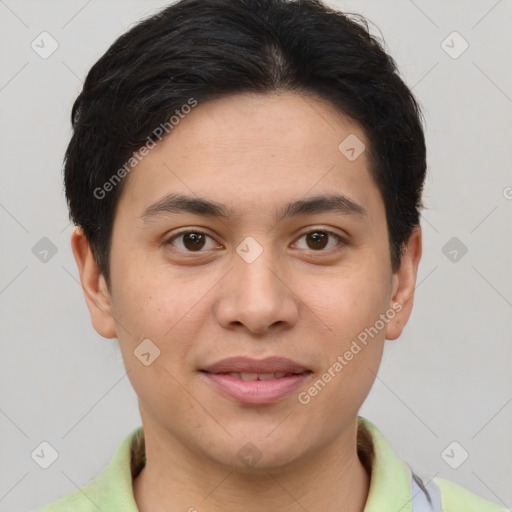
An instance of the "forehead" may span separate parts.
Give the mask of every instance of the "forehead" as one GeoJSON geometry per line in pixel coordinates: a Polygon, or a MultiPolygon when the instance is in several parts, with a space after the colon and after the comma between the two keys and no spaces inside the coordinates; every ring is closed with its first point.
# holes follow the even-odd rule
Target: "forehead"
{"type": "Polygon", "coordinates": [[[243,93],[199,104],[186,115],[182,115],[170,134],[156,145],[135,167],[129,176],[120,203],[142,215],[150,205],[162,199],[165,194],[174,193],[222,199],[222,203],[230,203],[232,215],[243,212],[254,215],[256,205],[267,211],[269,205],[284,204],[308,195],[342,193],[354,202],[361,204],[379,200],[380,196],[368,169],[368,141],[362,128],[352,119],[336,110],[333,105],[315,97],[295,93],[263,94],[243,93]]]}

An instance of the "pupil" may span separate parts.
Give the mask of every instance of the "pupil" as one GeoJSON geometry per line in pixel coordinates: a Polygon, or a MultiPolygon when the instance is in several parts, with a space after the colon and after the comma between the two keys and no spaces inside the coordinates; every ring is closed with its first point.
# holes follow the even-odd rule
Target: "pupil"
{"type": "Polygon", "coordinates": [[[204,238],[202,234],[194,233],[187,233],[184,238],[184,242],[185,246],[189,249],[194,249],[200,248],[202,247],[201,242],[205,243],[204,242],[204,238]],[[191,247],[190,248],[186,241],[192,241],[191,247]],[[198,244],[199,241],[199,246],[198,244]]]}
{"type": "Polygon", "coordinates": [[[312,247],[317,249],[326,247],[324,242],[322,245],[322,238],[325,243],[326,239],[325,233],[318,232],[314,232],[309,234],[309,235],[313,240],[313,244],[317,244],[320,243],[321,247],[316,246],[312,247]]]}

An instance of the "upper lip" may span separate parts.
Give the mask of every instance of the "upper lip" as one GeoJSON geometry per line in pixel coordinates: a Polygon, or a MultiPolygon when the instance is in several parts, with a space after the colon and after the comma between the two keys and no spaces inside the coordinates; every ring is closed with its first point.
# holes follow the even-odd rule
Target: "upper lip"
{"type": "Polygon", "coordinates": [[[211,373],[271,373],[280,372],[298,374],[311,371],[300,364],[287,358],[279,357],[268,357],[264,359],[255,359],[241,356],[223,359],[204,368],[203,371],[211,373]]]}

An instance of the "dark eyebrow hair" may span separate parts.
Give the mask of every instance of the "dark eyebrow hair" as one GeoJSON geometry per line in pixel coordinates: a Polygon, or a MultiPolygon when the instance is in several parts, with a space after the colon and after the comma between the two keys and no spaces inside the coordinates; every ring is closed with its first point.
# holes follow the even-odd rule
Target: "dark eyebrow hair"
{"type": "MultiPolygon", "coordinates": [[[[160,214],[189,213],[210,217],[231,219],[239,217],[235,210],[215,201],[179,194],[168,194],[144,210],[140,217],[145,222],[160,214]]],[[[346,215],[353,215],[363,218],[367,217],[367,209],[343,195],[320,195],[288,203],[276,213],[276,222],[293,216],[304,215],[312,215],[318,213],[327,213],[331,212],[346,215]]]]}

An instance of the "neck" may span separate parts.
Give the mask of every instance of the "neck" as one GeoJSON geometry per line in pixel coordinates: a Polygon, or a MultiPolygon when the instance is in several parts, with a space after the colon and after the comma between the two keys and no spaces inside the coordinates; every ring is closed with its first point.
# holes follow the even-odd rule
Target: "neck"
{"type": "Polygon", "coordinates": [[[236,510],[247,512],[260,512],[270,510],[282,510],[286,512],[325,510],[342,510],[346,512],[363,512],[370,486],[370,476],[359,458],[356,447],[357,421],[352,431],[343,433],[331,443],[315,453],[293,461],[285,467],[269,469],[241,471],[214,463],[205,457],[202,461],[197,454],[188,453],[185,457],[185,449],[176,445],[162,446],[161,440],[145,431],[147,464],[135,479],[133,485],[135,499],[140,512],[175,512],[179,511],[224,512],[236,510]]]}

